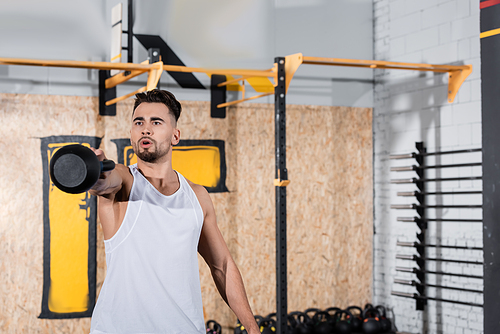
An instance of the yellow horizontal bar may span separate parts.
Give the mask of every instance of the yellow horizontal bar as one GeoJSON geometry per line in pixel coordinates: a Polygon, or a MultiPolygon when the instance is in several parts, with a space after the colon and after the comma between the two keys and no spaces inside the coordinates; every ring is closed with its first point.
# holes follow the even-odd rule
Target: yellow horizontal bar
{"type": "Polygon", "coordinates": [[[117,98],[107,101],[105,102],[106,106],[108,106],[116,103],[126,99],[138,93],[140,93],[146,91],[146,86],[145,86],[133,92],[117,98]]]}
{"type": "Polygon", "coordinates": [[[398,66],[390,66],[380,65],[370,64],[372,65],[366,64],[352,64],[340,63],[318,62],[304,62],[304,64],[315,65],[327,65],[334,66],[357,67],[370,68],[391,69],[410,70],[425,71],[445,73],[449,72],[450,71],[445,69],[425,68],[419,68],[407,66],[408,67],[398,66]]]}
{"type": "MultiPolygon", "coordinates": [[[[61,60],[41,60],[31,59],[9,58],[0,58],[0,65],[14,65],[37,66],[76,68],[101,69],[104,70],[141,70],[148,71],[153,68],[153,64],[116,63],[106,62],[81,61],[61,60]]],[[[197,73],[206,73],[226,75],[236,75],[256,77],[275,77],[275,74],[272,69],[266,70],[210,69],[190,67],[171,65],[163,65],[163,70],[174,72],[197,73]]]]}
{"type": "Polygon", "coordinates": [[[303,56],[303,64],[318,65],[350,66],[357,67],[383,68],[392,69],[397,69],[418,70],[422,71],[445,72],[468,69],[468,65],[438,65],[419,63],[390,62],[388,61],[364,60],[320,57],[307,57],[303,56]]]}
{"type": "Polygon", "coordinates": [[[40,60],[30,59],[8,58],[0,58],[0,64],[7,65],[15,65],[38,66],[56,67],[75,68],[101,69],[104,70],[150,70],[150,64],[143,65],[139,64],[127,63],[96,62],[90,61],[82,61],[60,60],[40,60]]]}
{"type": "MultiPolygon", "coordinates": [[[[418,63],[409,63],[367,60],[344,59],[340,58],[310,57],[303,56],[303,64],[367,67],[378,67],[398,69],[404,69],[434,71],[450,71],[467,69],[467,65],[437,65],[418,63]]],[[[117,63],[105,62],[58,60],[42,60],[11,58],[0,58],[0,64],[9,65],[43,66],[54,67],[81,68],[88,68],[108,70],[139,70],[148,71],[152,66],[152,64],[117,63]]],[[[210,69],[189,67],[172,65],[164,65],[163,69],[167,71],[178,72],[197,73],[207,73],[227,75],[239,75],[253,77],[275,77],[276,73],[272,69],[266,70],[218,69],[210,69]]]]}
{"type": "Polygon", "coordinates": [[[243,76],[239,78],[237,78],[223,82],[217,85],[219,87],[225,86],[233,83],[245,80],[249,78],[251,78],[251,76],[243,76]]]}
{"type": "Polygon", "coordinates": [[[224,103],[217,105],[217,108],[221,108],[236,104],[247,101],[263,97],[273,94],[273,92],[269,92],[271,93],[266,93],[254,96],[247,98],[229,102],[224,103]]]}
{"type": "Polygon", "coordinates": [[[499,34],[500,34],[500,28],[496,28],[498,29],[495,29],[487,31],[480,33],[480,38],[484,38],[492,36],[499,34]]]}
{"type": "Polygon", "coordinates": [[[189,67],[172,65],[164,65],[163,68],[166,71],[178,72],[197,73],[207,73],[223,75],[237,75],[253,77],[275,77],[276,73],[271,70],[273,69],[265,70],[255,70],[233,69],[210,69],[189,67]]]}

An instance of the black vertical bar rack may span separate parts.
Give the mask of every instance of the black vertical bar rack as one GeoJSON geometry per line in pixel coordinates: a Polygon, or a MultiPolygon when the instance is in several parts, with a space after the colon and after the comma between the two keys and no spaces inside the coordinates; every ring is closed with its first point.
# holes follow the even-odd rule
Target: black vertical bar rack
{"type": "MultiPolygon", "coordinates": [[[[419,192],[418,196],[415,196],[420,205],[415,209],[423,221],[417,222],[417,225],[420,229],[420,233],[417,234],[417,238],[421,244],[424,244],[426,240],[426,234],[427,224],[425,221],[425,194],[425,182],[421,181],[425,179],[424,173],[425,169],[421,168],[417,168],[424,166],[424,154],[426,150],[422,142],[417,142],[416,147],[418,154],[415,158],[417,164],[416,172],[418,176],[418,180],[415,182],[419,192]]],[[[418,292],[421,296],[425,296],[425,283],[426,285],[425,272],[426,268],[425,263],[425,247],[419,247],[416,248],[420,258],[415,262],[420,270],[416,274],[421,284],[416,287],[418,292]]],[[[416,310],[424,310],[427,302],[425,299],[416,299],[416,310]]]]}
{"type": "Polygon", "coordinates": [[[483,276],[432,270],[427,269],[427,262],[431,261],[443,263],[450,262],[462,265],[474,265],[483,266],[482,258],[475,261],[460,259],[443,258],[439,256],[431,257],[427,256],[426,252],[429,248],[458,249],[472,251],[482,251],[481,247],[462,246],[430,243],[427,234],[428,222],[440,224],[445,223],[482,223],[482,219],[444,218],[428,218],[427,209],[458,209],[462,208],[473,209],[480,209],[483,205],[429,205],[426,199],[430,196],[462,195],[481,194],[483,190],[449,191],[435,190],[429,191],[425,185],[431,182],[436,183],[451,181],[482,180],[482,176],[439,177],[431,178],[427,177],[426,171],[430,169],[446,170],[448,168],[455,168],[481,166],[482,162],[475,162],[427,165],[426,157],[453,154],[459,154],[481,152],[480,148],[472,149],[436,152],[428,152],[422,142],[416,142],[416,153],[391,155],[390,160],[405,159],[413,159],[417,163],[411,166],[391,167],[391,172],[405,172],[414,171],[418,177],[402,179],[391,179],[392,184],[413,184],[417,187],[417,191],[405,191],[396,193],[401,197],[414,197],[418,203],[410,204],[399,204],[391,205],[391,209],[398,209],[415,210],[418,216],[410,217],[398,217],[397,222],[416,223],[419,229],[414,242],[398,241],[396,246],[413,248],[417,254],[410,255],[404,254],[396,254],[396,259],[412,261],[415,267],[396,267],[396,272],[412,273],[416,275],[417,280],[395,278],[393,283],[416,287],[417,293],[411,293],[392,291],[391,295],[416,299],[416,310],[424,310],[428,300],[453,303],[472,306],[482,307],[483,305],[476,302],[453,300],[429,296],[426,290],[427,287],[439,290],[444,289],[482,294],[482,290],[476,289],[471,289],[466,286],[447,286],[436,284],[428,284],[427,275],[441,275],[483,280],[483,276]]]}

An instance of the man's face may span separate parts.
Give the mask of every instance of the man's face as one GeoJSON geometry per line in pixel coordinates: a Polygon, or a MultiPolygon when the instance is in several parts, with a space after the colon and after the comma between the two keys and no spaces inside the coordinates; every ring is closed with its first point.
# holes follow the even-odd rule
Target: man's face
{"type": "Polygon", "coordinates": [[[163,162],[167,157],[172,145],[176,145],[179,141],[180,137],[180,132],[175,126],[173,117],[169,111],[167,106],[161,103],[141,103],[136,109],[133,115],[131,133],[131,143],[136,154],[139,159],[145,162],[154,163],[163,162]]]}

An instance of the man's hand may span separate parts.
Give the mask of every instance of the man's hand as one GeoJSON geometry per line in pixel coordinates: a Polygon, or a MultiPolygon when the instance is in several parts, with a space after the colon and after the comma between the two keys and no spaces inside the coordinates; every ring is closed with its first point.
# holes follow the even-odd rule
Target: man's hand
{"type": "Polygon", "coordinates": [[[89,148],[95,153],[99,160],[100,161],[102,161],[106,159],[106,157],[104,151],[100,149],[96,149],[92,147],[89,148]]]}
{"type": "MultiPolygon", "coordinates": [[[[99,179],[89,191],[90,194],[96,196],[100,195],[102,191],[106,189],[106,174],[110,175],[108,174],[111,172],[102,172],[99,178],[99,179]]],[[[96,155],[100,162],[101,161],[105,160],[106,158],[104,151],[100,149],[96,149],[91,147],[90,148],[96,155]]]]}
{"type": "Polygon", "coordinates": [[[261,334],[260,330],[259,330],[258,326],[254,327],[253,326],[250,328],[246,328],[248,333],[249,334],[261,334]]]}
{"type": "MultiPolygon", "coordinates": [[[[113,170],[102,172],[98,180],[89,191],[90,195],[101,196],[106,195],[111,192],[115,192],[118,185],[121,185],[122,180],[116,178],[117,174],[115,170],[113,170]],[[116,175],[113,179],[112,175],[116,175]]],[[[95,153],[100,162],[106,160],[106,156],[103,150],[97,149],[91,147],[90,149],[95,153]]]]}

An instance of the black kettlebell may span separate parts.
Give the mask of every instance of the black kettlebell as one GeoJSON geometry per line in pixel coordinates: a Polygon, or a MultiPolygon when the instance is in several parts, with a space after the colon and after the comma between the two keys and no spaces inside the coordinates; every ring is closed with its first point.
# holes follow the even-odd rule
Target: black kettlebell
{"type": "Polygon", "coordinates": [[[313,332],[312,322],[308,315],[306,313],[300,312],[301,313],[297,315],[297,326],[293,329],[293,334],[312,334],[313,332]]]}
{"type": "Polygon", "coordinates": [[[392,328],[392,324],[390,320],[386,318],[386,308],[382,305],[377,305],[375,308],[379,311],[380,315],[380,317],[381,331],[385,333],[388,332],[390,332],[392,328]]]}
{"type": "Polygon", "coordinates": [[[376,334],[381,332],[381,325],[379,319],[379,312],[375,309],[377,308],[371,307],[369,306],[364,309],[362,314],[363,316],[363,332],[366,334],[376,334]]]}
{"type": "Polygon", "coordinates": [[[337,311],[335,315],[336,323],[335,327],[336,333],[343,334],[350,334],[352,331],[352,327],[351,323],[352,315],[349,311],[345,310],[339,310],[341,311],[337,311]],[[345,317],[342,316],[345,315],[345,317]]]}
{"type": "Polygon", "coordinates": [[[274,311],[273,313],[271,313],[266,316],[265,317],[265,318],[277,320],[277,315],[274,311]]]}
{"type": "Polygon", "coordinates": [[[328,322],[331,324],[332,328],[335,328],[336,323],[336,319],[335,316],[336,312],[341,310],[340,308],[336,307],[330,307],[326,309],[325,312],[326,312],[331,316],[328,318],[328,322]]]}
{"type": "MultiPolygon", "coordinates": [[[[234,329],[234,334],[247,334],[247,332],[244,326],[242,325],[240,320],[238,318],[237,320],[237,324],[235,328],[234,329]]],[[[257,325],[262,319],[265,319],[262,316],[258,315],[254,315],[254,317],[256,321],[257,325]]]]}
{"type": "MultiPolygon", "coordinates": [[[[244,328],[239,319],[237,319],[237,323],[234,329],[234,334],[242,334],[244,330],[244,328]]],[[[246,334],[246,331],[245,332],[246,334]]]]}
{"type": "Polygon", "coordinates": [[[319,311],[313,316],[314,332],[316,334],[330,334],[333,332],[334,328],[331,324],[329,320],[330,316],[331,317],[329,313],[325,311],[319,311]]]}
{"type": "Polygon", "coordinates": [[[294,329],[298,326],[298,322],[299,323],[297,318],[299,314],[303,313],[302,312],[296,311],[292,312],[290,312],[287,316],[287,326],[288,332],[289,334],[293,334],[294,329]]]}
{"type": "MultiPolygon", "coordinates": [[[[292,322],[296,321],[295,320],[295,319],[290,320],[290,314],[289,314],[286,316],[287,320],[287,324],[286,333],[291,334],[292,334],[292,322]]],[[[265,318],[273,319],[275,322],[275,326],[277,329],[276,325],[277,319],[277,315],[274,311],[273,313],[268,314],[265,318]]]]}
{"type": "Polygon", "coordinates": [[[338,310],[339,312],[341,309],[337,307],[330,307],[326,309],[325,312],[329,313],[329,314],[332,318],[338,310]]]}
{"type": "Polygon", "coordinates": [[[276,333],[276,323],[274,319],[266,317],[259,321],[258,325],[261,333],[266,334],[272,334],[276,333]]]}
{"type": "Polygon", "coordinates": [[[260,315],[254,315],[254,318],[257,324],[264,319],[264,317],[260,315]]]}
{"type": "Polygon", "coordinates": [[[55,186],[64,192],[74,194],[86,192],[97,182],[102,172],[111,170],[115,168],[115,163],[110,160],[100,161],[92,150],[82,145],[75,144],[62,147],[55,152],[50,161],[50,165],[49,169],[50,177],[55,186]]]}
{"type": "Polygon", "coordinates": [[[352,332],[361,332],[362,330],[363,319],[362,314],[362,310],[360,307],[356,306],[348,306],[347,311],[351,312],[352,316],[351,322],[352,332]],[[355,310],[358,312],[356,314],[352,311],[355,310]]]}
{"type": "Polygon", "coordinates": [[[310,321],[311,319],[311,322],[314,315],[315,314],[319,311],[321,310],[317,308],[309,308],[305,310],[304,312],[308,317],[310,321]]]}
{"type": "Polygon", "coordinates": [[[321,310],[317,308],[309,308],[305,310],[304,313],[307,317],[306,316],[306,321],[308,322],[311,332],[314,332],[314,325],[313,318],[315,314],[321,310]]]}
{"type": "Polygon", "coordinates": [[[208,320],[206,323],[206,333],[209,334],[221,334],[222,332],[221,325],[214,320],[208,320]]]}

